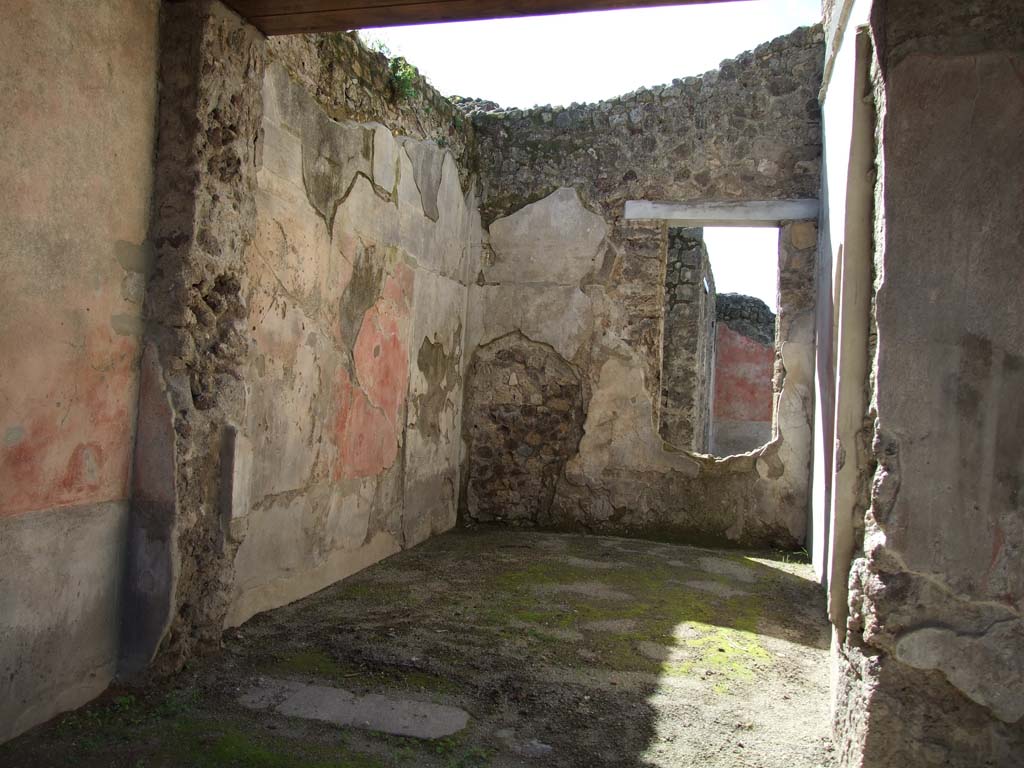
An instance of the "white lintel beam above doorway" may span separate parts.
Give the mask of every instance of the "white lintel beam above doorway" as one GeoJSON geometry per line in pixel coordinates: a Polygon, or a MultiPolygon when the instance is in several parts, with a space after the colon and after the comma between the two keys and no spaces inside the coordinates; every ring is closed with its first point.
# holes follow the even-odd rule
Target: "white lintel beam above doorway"
{"type": "Polygon", "coordinates": [[[633,200],[625,202],[625,220],[654,220],[667,221],[671,227],[776,227],[787,221],[817,220],[820,206],[818,199],[794,199],[796,200],[682,203],[633,200]]]}

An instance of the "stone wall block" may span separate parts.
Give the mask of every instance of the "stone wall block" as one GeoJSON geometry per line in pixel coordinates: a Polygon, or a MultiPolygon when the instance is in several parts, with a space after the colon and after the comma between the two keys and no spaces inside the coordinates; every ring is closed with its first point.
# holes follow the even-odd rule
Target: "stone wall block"
{"type": "Polygon", "coordinates": [[[220,480],[221,490],[220,507],[225,534],[240,543],[244,535],[246,518],[251,510],[252,497],[253,447],[251,441],[235,425],[229,425],[225,428],[222,440],[221,471],[222,475],[220,480]]]}
{"type": "Polygon", "coordinates": [[[388,127],[378,124],[370,124],[373,130],[373,166],[372,171],[374,184],[389,193],[393,193],[397,182],[398,144],[388,127]]]}
{"type": "Polygon", "coordinates": [[[423,212],[425,216],[437,223],[440,213],[438,207],[438,193],[441,183],[445,152],[432,142],[401,141],[402,145],[405,149],[410,159],[415,183],[419,193],[423,212]]]}

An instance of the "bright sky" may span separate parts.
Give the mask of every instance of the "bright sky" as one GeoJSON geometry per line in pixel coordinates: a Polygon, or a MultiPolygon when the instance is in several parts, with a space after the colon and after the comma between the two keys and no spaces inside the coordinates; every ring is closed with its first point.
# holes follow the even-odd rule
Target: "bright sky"
{"type": "Polygon", "coordinates": [[[764,301],[773,312],[777,312],[777,278],[779,229],[775,228],[733,228],[705,228],[704,237],[716,282],[716,292],[721,293],[738,293],[756,297],[764,301]]]}
{"type": "Polygon", "coordinates": [[[627,93],[641,86],[657,85],[717,68],[720,62],[801,26],[817,23],[821,17],[821,0],[739,0],[728,2],[681,6],[363,30],[360,34],[365,41],[379,40],[420,69],[443,94],[485,98],[510,108],[598,101],[627,93]]]}
{"type": "MultiPolygon", "coordinates": [[[[736,0],[721,3],[365,30],[360,33],[366,42],[379,41],[420,69],[441,93],[489,99],[509,108],[594,102],[717,68],[720,62],[800,27],[820,21],[822,0],[736,0]]],[[[775,309],[777,230],[726,230],[720,235],[708,230],[707,240],[719,291],[755,294],[775,309]]]]}

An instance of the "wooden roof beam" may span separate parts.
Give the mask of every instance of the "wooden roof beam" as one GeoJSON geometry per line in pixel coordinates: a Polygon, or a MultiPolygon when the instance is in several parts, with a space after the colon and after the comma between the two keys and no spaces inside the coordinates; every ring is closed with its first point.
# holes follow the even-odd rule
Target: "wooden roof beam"
{"type": "Polygon", "coordinates": [[[228,4],[266,35],[340,31],[373,27],[381,27],[559,14],[579,12],[720,2],[728,0],[224,0],[228,4]]]}

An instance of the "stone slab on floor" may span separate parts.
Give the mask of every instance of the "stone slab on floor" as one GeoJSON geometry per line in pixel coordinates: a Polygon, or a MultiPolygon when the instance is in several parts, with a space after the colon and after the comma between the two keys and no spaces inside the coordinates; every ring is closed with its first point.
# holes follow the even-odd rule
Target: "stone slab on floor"
{"type": "Polygon", "coordinates": [[[419,701],[371,694],[360,696],[339,688],[262,677],[256,685],[239,698],[239,703],[246,708],[274,712],[281,715],[325,722],[395,735],[424,739],[438,739],[453,735],[467,727],[469,714],[460,708],[419,701]]]}

